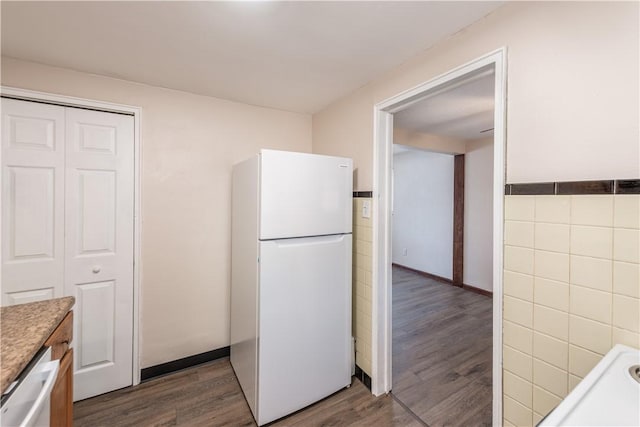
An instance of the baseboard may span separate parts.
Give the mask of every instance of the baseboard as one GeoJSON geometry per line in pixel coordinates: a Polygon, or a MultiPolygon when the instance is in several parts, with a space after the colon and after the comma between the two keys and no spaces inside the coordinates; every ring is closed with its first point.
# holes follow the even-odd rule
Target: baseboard
{"type": "Polygon", "coordinates": [[[409,267],[400,264],[394,263],[391,265],[405,270],[410,271],[428,278],[447,284],[458,287],[461,287],[466,290],[477,293],[481,295],[486,296],[492,298],[493,292],[473,286],[465,284],[461,286],[456,285],[452,280],[444,277],[429,273],[409,267]]]}
{"type": "Polygon", "coordinates": [[[455,286],[452,280],[447,278],[430,273],[429,273],[409,267],[400,264],[394,263],[393,262],[392,266],[398,267],[418,274],[428,278],[455,286]]]}
{"type": "Polygon", "coordinates": [[[228,346],[222,348],[194,355],[146,368],[141,370],[141,382],[142,382],[188,368],[228,356],[230,355],[230,347],[228,346]]]}
{"type": "Polygon", "coordinates": [[[356,364],[355,367],[355,377],[359,380],[371,391],[371,377],[365,372],[356,364]]]}
{"type": "Polygon", "coordinates": [[[462,287],[463,289],[471,291],[487,297],[492,298],[493,294],[493,292],[466,284],[463,284],[462,287]]]}

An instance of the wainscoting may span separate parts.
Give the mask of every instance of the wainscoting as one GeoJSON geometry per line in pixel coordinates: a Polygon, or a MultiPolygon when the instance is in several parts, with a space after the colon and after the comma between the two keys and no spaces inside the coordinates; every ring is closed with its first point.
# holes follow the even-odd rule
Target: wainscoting
{"type": "Polygon", "coordinates": [[[612,180],[575,183],[513,184],[506,188],[505,218],[504,299],[504,424],[524,426],[536,424],[569,393],[613,345],[620,343],[640,348],[640,229],[640,180],[612,180]]]}

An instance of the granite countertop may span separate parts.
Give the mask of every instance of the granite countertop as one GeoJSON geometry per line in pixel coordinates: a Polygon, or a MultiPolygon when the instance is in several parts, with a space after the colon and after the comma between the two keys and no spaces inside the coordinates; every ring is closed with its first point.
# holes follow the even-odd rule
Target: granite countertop
{"type": "Polygon", "coordinates": [[[75,297],[65,297],[48,300],[11,306],[1,307],[0,320],[0,357],[1,389],[3,394],[7,388],[18,376],[57,327],[75,303],[75,297]]]}

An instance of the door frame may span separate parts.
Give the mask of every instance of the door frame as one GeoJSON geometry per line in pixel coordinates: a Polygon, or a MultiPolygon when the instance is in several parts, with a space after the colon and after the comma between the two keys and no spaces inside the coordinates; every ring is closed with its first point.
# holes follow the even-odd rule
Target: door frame
{"type": "Polygon", "coordinates": [[[140,286],[142,278],[141,249],[141,171],[142,164],[141,151],[141,107],[126,105],[42,92],[6,86],[0,86],[0,96],[14,99],[52,104],[56,105],[123,114],[132,115],[134,119],[134,247],[133,260],[134,264],[133,285],[133,320],[132,385],[138,385],[140,381],[140,311],[141,299],[140,286]]]}
{"type": "Polygon", "coordinates": [[[493,396],[492,409],[493,425],[502,425],[502,317],[503,223],[504,189],[506,168],[505,159],[506,135],[506,96],[507,48],[503,47],[393,96],[374,105],[373,190],[374,213],[373,217],[372,314],[372,393],[377,396],[392,391],[392,302],[391,293],[392,277],[391,273],[392,229],[391,217],[392,207],[393,114],[442,90],[445,86],[461,82],[493,65],[495,73],[493,208],[493,349],[492,384],[493,396]]]}

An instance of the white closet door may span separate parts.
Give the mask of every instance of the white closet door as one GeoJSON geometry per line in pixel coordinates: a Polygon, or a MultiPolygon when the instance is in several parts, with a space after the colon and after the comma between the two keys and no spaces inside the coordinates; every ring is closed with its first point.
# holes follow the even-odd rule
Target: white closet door
{"type": "Polygon", "coordinates": [[[75,353],[74,400],[78,400],[127,386],[132,384],[133,267],[134,162],[133,117],[124,115],[71,108],[66,108],[66,149],[65,268],[65,294],[76,296],[74,319],[74,343],[75,353]]]}
{"type": "Polygon", "coordinates": [[[64,163],[65,159],[64,122],[64,108],[55,106],[3,98],[1,102],[2,112],[2,172],[3,176],[2,193],[2,305],[20,304],[63,296],[64,240],[64,163]]]}

